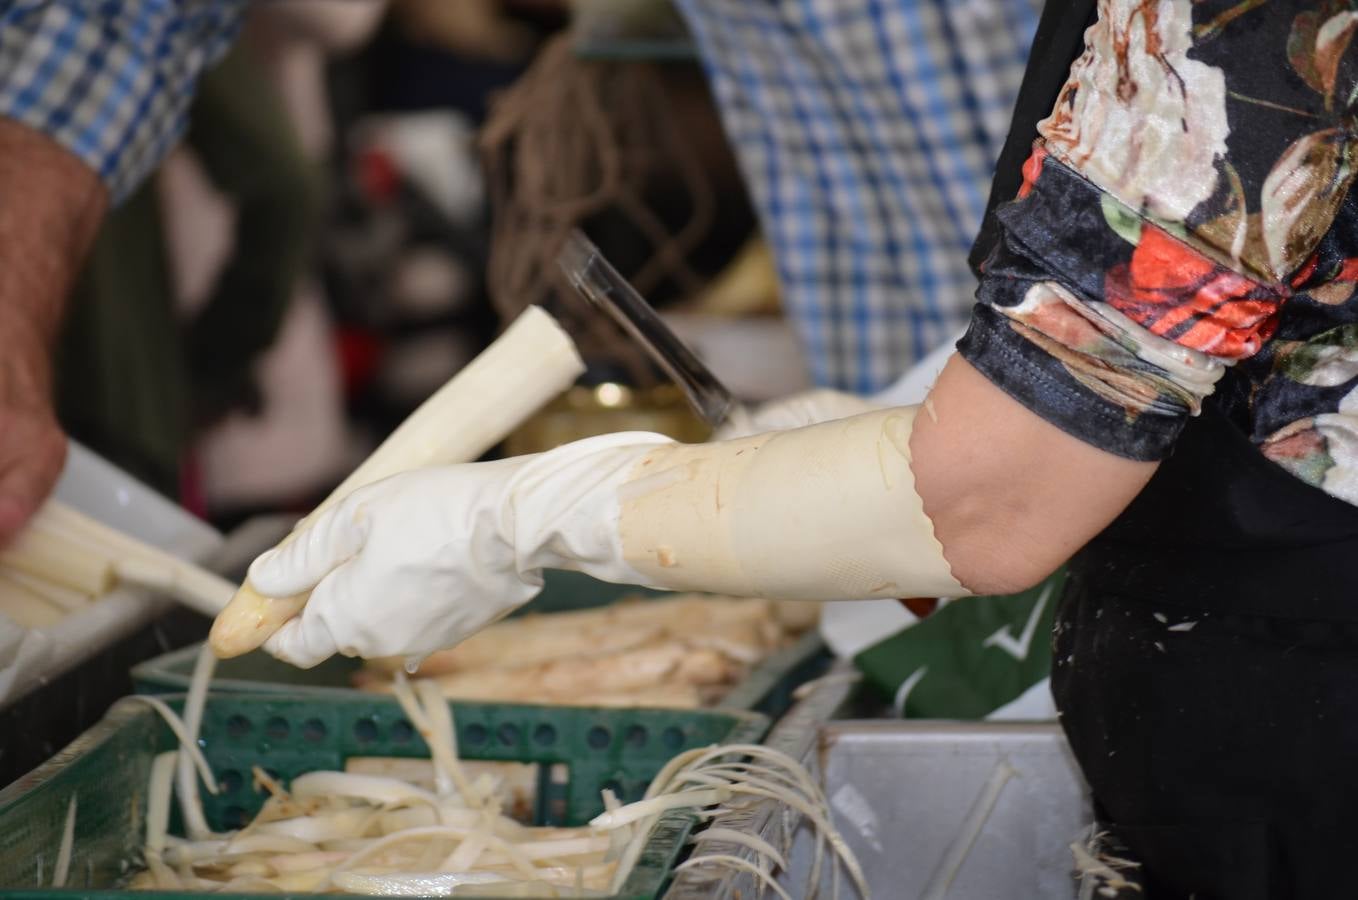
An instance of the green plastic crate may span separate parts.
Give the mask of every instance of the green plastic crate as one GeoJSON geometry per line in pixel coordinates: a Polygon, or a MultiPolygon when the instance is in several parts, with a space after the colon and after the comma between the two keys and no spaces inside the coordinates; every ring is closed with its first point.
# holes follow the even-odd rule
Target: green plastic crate
{"type": "MultiPolygon", "coordinates": [[[[362,664],[359,660],[336,656],[309,670],[301,670],[278,661],[260,650],[237,658],[218,662],[213,681],[213,692],[301,694],[330,697],[352,697],[351,677],[362,664]]],[[[763,661],[720,702],[720,708],[753,710],[776,717],[790,707],[792,692],[799,684],[823,672],[831,659],[818,633],[814,629],[793,644],[763,661]]],[[[581,609],[609,604],[628,596],[665,596],[659,592],[601,582],[579,573],[548,571],[544,591],[524,609],[531,612],[554,612],[581,609]]],[[[138,665],[131,670],[134,689],[141,694],[179,693],[187,690],[201,644],[165,653],[138,665]]]]}
{"type": "MultiPolygon", "coordinates": [[[[123,702],[114,706],[101,722],[39,768],[0,792],[0,896],[15,898],[117,897],[143,842],[147,782],[154,755],[177,746],[167,726],[145,705],[123,702]],[[71,796],[77,796],[76,843],[66,890],[37,887],[49,884],[71,796]]],[[[759,741],[768,727],[767,717],[744,711],[614,710],[455,702],[453,707],[462,758],[539,763],[535,821],[540,824],[580,824],[602,811],[600,790],[608,786],[627,799],[638,797],[661,767],[678,752],[702,745],[759,741]]],[[[207,820],[216,829],[234,828],[256,812],[265,798],[251,786],[250,766],[258,764],[285,780],[317,769],[339,769],[353,756],[428,757],[427,747],[394,700],[382,697],[284,697],[268,695],[213,694],[206,708],[201,734],[203,751],[223,790],[217,797],[202,793],[207,820]]],[[[617,900],[653,900],[660,895],[696,818],[676,810],[661,819],[617,900]]],[[[177,709],[183,698],[168,698],[177,709]]]]}

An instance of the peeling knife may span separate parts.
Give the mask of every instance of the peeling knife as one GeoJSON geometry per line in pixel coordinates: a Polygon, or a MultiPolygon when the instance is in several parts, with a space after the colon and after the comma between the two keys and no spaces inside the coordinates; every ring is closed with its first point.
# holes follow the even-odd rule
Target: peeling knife
{"type": "Polygon", "coordinates": [[[558,264],[572,285],[592,306],[603,310],[639,344],[653,361],[681,388],[694,411],[713,429],[745,414],[744,408],[725,386],[677,336],[646,301],[612,266],[582,232],[575,230],[567,239],[558,257],[558,264]]]}

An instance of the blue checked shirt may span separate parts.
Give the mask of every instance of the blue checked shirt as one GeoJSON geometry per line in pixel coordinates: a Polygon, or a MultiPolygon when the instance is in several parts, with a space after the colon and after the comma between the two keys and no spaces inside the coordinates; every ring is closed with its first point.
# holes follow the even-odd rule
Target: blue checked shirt
{"type": "Polygon", "coordinates": [[[963,328],[969,316],[976,284],[966,259],[983,217],[994,164],[1007,133],[1041,3],[1036,0],[678,0],[701,51],[728,135],[736,149],[778,267],[786,309],[798,328],[817,383],[863,394],[882,389],[924,354],[963,328]]]}
{"type": "Polygon", "coordinates": [[[0,0],[0,115],[17,120],[55,139],[101,175],[115,202],[124,198],[156,167],[182,133],[198,75],[225,51],[235,37],[244,0],[0,0]]]}

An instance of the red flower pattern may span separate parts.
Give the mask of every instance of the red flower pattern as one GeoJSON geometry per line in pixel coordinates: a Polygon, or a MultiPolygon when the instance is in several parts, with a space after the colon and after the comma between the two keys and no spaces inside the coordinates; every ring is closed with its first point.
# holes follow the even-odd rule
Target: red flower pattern
{"type": "Polygon", "coordinates": [[[1216,263],[1158,227],[1146,223],[1129,264],[1116,266],[1106,274],[1105,299],[1115,308],[1150,331],[1186,347],[1223,358],[1238,359],[1254,355],[1277,327],[1278,313],[1286,297],[1285,292],[1250,279],[1216,263]]]}
{"type": "Polygon", "coordinates": [[[1024,199],[1032,192],[1042,171],[1044,161],[1049,154],[1044,145],[1037,145],[1022,167],[1022,182],[1017,195],[1017,199],[1024,199]]]}

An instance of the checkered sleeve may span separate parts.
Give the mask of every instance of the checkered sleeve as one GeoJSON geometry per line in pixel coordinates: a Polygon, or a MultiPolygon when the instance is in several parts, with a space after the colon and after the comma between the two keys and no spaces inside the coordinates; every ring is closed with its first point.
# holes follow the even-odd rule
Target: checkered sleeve
{"type": "Polygon", "coordinates": [[[867,394],[881,389],[966,324],[976,284],[966,258],[982,218],[995,160],[1005,138],[1037,18],[1034,0],[677,0],[698,45],[729,139],[735,149],[777,264],[785,311],[797,328],[817,384],[867,394]]]}
{"type": "Polygon", "coordinates": [[[159,163],[183,131],[198,75],[224,52],[234,38],[244,0],[13,0],[0,6],[0,114],[47,134],[100,174],[116,203],[126,197],[159,163]]]}

